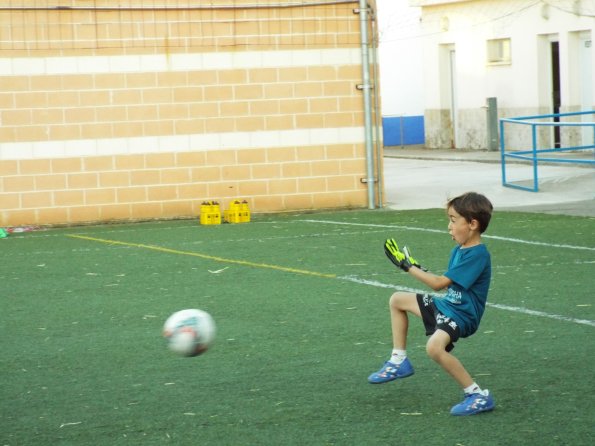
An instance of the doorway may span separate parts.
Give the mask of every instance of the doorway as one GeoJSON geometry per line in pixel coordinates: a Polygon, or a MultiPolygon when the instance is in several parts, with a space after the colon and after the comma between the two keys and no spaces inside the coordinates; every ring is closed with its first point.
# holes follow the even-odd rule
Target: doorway
{"type": "MultiPolygon", "coordinates": [[[[593,109],[593,85],[592,81],[593,77],[592,50],[592,42],[590,32],[587,32],[580,36],[579,47],[580,105],[581,111],[588,111],[593,109]]],[[[581,134],[582,145],[586,145],[595,144],[595,137],[594,130],[590,127],[583,127],[581,134]]],[[[582,122],[593,122],[593,115],[582,115],[582,122]]]]}
{"type": "MultiPolygon", "coordinates": [[[[560,66],[559,43],[557,40],[550,43],[551,65],[552,93],[552,104],[553,108],[552,111],[555,115],[560,113],[561,100],[560,77],[560,66]]],[[[558,126],[554,126],[554,148],[561,148],[561,128],[558,126]]],[[[559,117],[554,117],[554,122],[558,122],[560,121],[559,117]]]]}

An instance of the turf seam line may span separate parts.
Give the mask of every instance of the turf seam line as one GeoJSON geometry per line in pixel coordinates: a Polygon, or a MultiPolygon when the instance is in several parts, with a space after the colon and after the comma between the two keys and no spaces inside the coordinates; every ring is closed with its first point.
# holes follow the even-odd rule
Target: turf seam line
{"type": "MultiPolygon", "coordinates": [[[[358,226],[406,230],[428,232],[445,234],[447,231],[427,228],[414,227],[398,225],[391,225],[371,224],[347,222],[305,219],[307,220],[298,220],[301,222],[330,224],[341,225],[358,226]]],[[[491,235],[482,235],[482,238],[525,244],[540,246],[544,246],[550,248],[561,248],[581,250],[595,251],[595,247],[582,246],[562,244],[557,244],[544,242],[532,241],[514,238],[491,235]]]]}
{"type": "Polygon", "coordinates": [[[235,264],[253,267],[270,269],[298,274],[329,278],[336,278],[336,274],[328,274],[276,265],[231,259],[190,251],[185,251],[162,247],[155,245],[150,245],[138,243],[120,241],[80,235],[68,234],[67,237],[107,244],[131,247],[151,250],[166,253],[196,257],[226,263],[235,264]]]}

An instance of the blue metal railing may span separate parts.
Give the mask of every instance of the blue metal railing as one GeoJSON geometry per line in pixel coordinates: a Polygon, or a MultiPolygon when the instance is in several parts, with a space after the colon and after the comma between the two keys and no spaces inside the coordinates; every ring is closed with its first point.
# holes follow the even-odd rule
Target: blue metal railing
{"type": "Polygon", "coordinates": [[[538,162],[572,163],[583,164],[595,164],[595,122],[562,122],[560,119],[572,116],[592,115],[595,121],[595,111],[586,111],[582,112],[564,113],[499,119],[500,133],[500,143],[502,178],[502,185],[508,187],[535,192],[538,192],[538,162]],[[592,144],[568,147],[556,147],[538,148],[538,127],[552,127],[556,128],[569,127],[590,128],[592,132],[592,144]],[[506,150],[505,124],[513,124],[525,126],[530,126],[531,134],[531,150],[506,150]],[[533,186],[524,186],[507,181],[506,162],[510,159],[532,162],[533,186]],[[542,154],[563,154],[567,151],[593,150],[594,159],[580,159],[544,156],[542,154]],[[547,119],[552,121],[537,121],[547,119]]]}

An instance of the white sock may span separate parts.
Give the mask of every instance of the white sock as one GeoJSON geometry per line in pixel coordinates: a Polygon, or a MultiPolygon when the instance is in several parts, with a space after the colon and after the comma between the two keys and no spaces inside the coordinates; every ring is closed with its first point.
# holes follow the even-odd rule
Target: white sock
{"type": "Polygon", "coordinates": [[[397,365],[402,363],[407,357],[407,353],[406,350],[394,349],[392,351],[391,357],[389,361],[397,365]]]}
{"type": "Polygon", "coordinates": [[[469,386],[464,389],[465,394],[469,394],[480,393],[482,390],[474,381],[473,384],[469,386]]]}

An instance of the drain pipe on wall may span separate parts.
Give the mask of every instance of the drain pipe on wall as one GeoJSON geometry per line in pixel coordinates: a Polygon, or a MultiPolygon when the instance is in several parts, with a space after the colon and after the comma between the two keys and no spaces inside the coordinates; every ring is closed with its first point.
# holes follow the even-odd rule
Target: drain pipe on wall
{"type": "Polygon", "coordinates": [[[374,166],[373,143],[373,133],[371,111],[371,96],[370,91],[371,89],[369,63],[369,49],[367,0],[359,0],[360,25],[361,41],[362,65],[362,83],[361,88],[363,92],[364,104],[365,143],[367,170],[367,177],[364,182],[367,183],[368,195],[368,209],[375,209],[375,189],[374,166]]]}
{"type": "Polygon", "coordinates": [[[383,178],[383,152],[381,132],[381,122],[380,124],[381,115],[379,101],[379,84],[378,65],[377,52],[378,44],[377,21],[377,10],[374,3],[370,9],[370,19],[372,34],[370,49],[372,73],[371,75],[372,81],[373,121],[374,135],[374,146],[376,181],[376,200],[378,208],[382,209],[384,207],[383,198],[383,187],[384,183],[383,178]]]}

